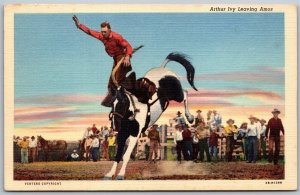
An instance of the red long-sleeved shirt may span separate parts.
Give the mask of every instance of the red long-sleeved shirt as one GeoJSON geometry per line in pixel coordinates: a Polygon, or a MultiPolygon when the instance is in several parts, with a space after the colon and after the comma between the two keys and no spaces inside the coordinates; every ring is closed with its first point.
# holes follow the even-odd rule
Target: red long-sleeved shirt
{"type": "Polygon", "coordinates": [[[265,134],[267,137],[270,130],[270,134],[269,137],[278,137],[280,136],[280,132],[281,130],[284,135],[284,127],[283,127],[281,119],[277,118],[278,119],[272,118],[268,121],[268,124],[266,130],[266,134],[265,134]]]}
{"type": "Polygon", "coordinates": [[[81,30],[99,40],[104,44],[106,52],[107,52],[109,56],[114,57],[118,56],[119,55],[123,55],[125,54],[131,56],[133,51],[132,47],[131,46],[128,42],[128,41],[124,39],[121,35],[115,32],[111,31],[110,35],[108,38],[104,38],[101,32],[95,31],[89,28],[82,24],[80,24],[79,27],[81,30]]]}

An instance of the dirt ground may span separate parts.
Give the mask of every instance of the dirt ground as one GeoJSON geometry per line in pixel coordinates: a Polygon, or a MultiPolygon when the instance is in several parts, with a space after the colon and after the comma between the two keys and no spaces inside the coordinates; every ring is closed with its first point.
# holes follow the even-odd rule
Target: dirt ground
{"type": "MultiPolygon", "coordinates": [[[[206,180],[239,179],[284,179],[284,165],[276,165],[264,163],[249,164],[245,162],[231,162],[205,163],[183,162],[180,164],[175,161],[160,161],[155,164],[142,161],[131,161],[128,165],[125,177],[126,179],[135,180],[149,180],[149,179],[153,180],[160,179],[158,180],[172,179],[176,180],[183,179],[201,179],[206,180]]],[[[82,162],[39,162],[27,164],[14,163],[14,179],[17,180],[98,180],[103,178],[105,174],[109,171],[113,163],[110,161],[88,162],[80,161],[82,162]]],[[[121,166],[121,162],[118,167],[119,169],[121,166]]]]}

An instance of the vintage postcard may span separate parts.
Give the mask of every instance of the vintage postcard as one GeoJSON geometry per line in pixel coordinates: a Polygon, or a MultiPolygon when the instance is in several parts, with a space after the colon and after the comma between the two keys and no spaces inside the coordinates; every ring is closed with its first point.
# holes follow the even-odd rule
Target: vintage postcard
{"type": "Polygon", "coordinates": [[[5,190],[10,191],[169,191],[234,190],[297,190],[297,182],[297,16],[296,7],[292,5],[216,5],[182,4],[165,5],[109,4],[13,4],[5,6],[4,36],[5,142],[4,148],[5,154],[5,190]]]}

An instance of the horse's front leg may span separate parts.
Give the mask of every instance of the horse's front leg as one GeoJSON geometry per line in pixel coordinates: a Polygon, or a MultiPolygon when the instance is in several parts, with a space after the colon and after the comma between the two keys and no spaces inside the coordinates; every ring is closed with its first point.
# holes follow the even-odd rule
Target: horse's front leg
{"type": "Polygon", "coordinates": [[[116,178],[117,179],[119,180],[123,180],[125,175],[127,165],[130,159],[131,154],[137,142],[138,135],[137,137],[131,136],[129,138],[129,144],[125,153],[123,157],[123,163],[119,173],[116,178]]]}
{"type": "Polygon", "coordinates": [[[113,164],[113,165],[110,171],[105,175],[103,179],[106,180],[112,180],[112,178],[115,174],[117,167],[118,163],[116,160],[113,164]]]}

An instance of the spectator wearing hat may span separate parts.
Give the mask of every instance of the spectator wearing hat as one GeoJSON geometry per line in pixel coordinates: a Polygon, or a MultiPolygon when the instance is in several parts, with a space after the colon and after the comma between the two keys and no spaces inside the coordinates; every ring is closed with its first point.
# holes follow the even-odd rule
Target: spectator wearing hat
{"type": "Polygon", "coordinates": [[[187,160],[188,161],[193,159],[193,155],[192,140],[192,134],[187,125],[184,125],[184,129],[182,133],[183,139],[183,150],[184,160],[187,160]]]}
{"type": "Polygon", "coordinates": [[[281,112],[277,109],[274,109],[272,112],[273,116],[268,122],[266,130],[266,138],[268,139],[269,143],[268,152],[269,150],[269,155],[268,160],[270,163],[274,162],[274,165],[278,164],[278,160],[280,149],[280,133],[281,131],[284,136],[284,128],[281,119],[277,117],[280,113],[281,112]],[[275,144],[275,153],[273,157],[273,148],[275,144]]]}
{"type": "Polygon", "coordinates": [[[255,122],[255,117],[251,115],[249,118],[250,122],[247,126],[248,142],[248,163],[255,163],[257,158],[258,146],[257,141],[258,143],[258,137],[260,136],[258,126],[255,122]]]}
{"type": "Polygon", "coordinates": [[[265,135],[267,126],[266,125],[266,120],[262,119],[260,120],[261,126],[260,138],[261,144],[261,148],[263,155],[262,157],[265,159],[267,158],[266,151],[266,137],[265,135]]]}
{"type": "Polygon", "coordinates": [[[203,111],[200,110],[198,110],[196,111],[197,115],[195,119],[195,125],[193,126],[198,127],[200,123],[205,123],[204,118],[201,113],[203,111]]]}
{"type": "Polygon", "coordinates": [[[183,145],[183,138],[182,134],[183,130],[182,125],[178,124],[175,126],[176,130],[175,136],[174,138],[174,142],[176,146],[177,155],[177,159],[180,163],[182,159],[183,145]]]}
{"type": "Polygon", "coordinates": [[[212,161],[211,160],[210,153],[209,155],[208,139],[210,135],[210,132],[209,127],[204,125],[204,123],[200,123],[200,126],[198,126],[197,131],[197,133],[199,141],[199,158],[202,163],[204,160],[204,151],[206,156],[208,162],[212,161]]]}
{"type": "Polygon", "coordinates": [[[218,129],[222,123],[222,116],[219,114],[221,113],[219,113],[215,110],[213,110],[213,121],[212,125],[217,127],[218,129]]]}
{"type": "Polygon", "coordinates": [[[37,157],[37,141],[33,135],[29,141],[29,155],[32,162],[35,162],[37,157]]]}
{"type": "Polygon", "coordinates": [[[260,119],[256,117],[253,119],[255,120],[255,124],[257,125],[258,136],[257,137],[257,160],[261,160],[261,142],[260,137],[262,129],[261,122],[260,124],[260,119]]]}
{"type": "Polygon", "coordinates": [[[234,120],[233,119],[229,119],[228,121],[227,119],[227,125],[224,129],[226,137],[226,159],[228,162],[232,161],[232,155],[234,147],[234,134],[237,133],[237,128],[232,124],[234,124],[234,120]]]}
{"type": "Polygon", "coordinates": [[[78,154],[76,149],[75,148],[71,154],[71,161],[79,161],[79,154],[78,154]]]}
{"type": "Polygon", "coordinates": [[[174,120],[175,120],[177,124],[182,125],[184,128],[184,126],[186,123],[184,117],[183,117],[181,112],[179,110],[177,113],[177,117],[174,118],[174,120]]]}
{"type": "Polygon", "coordinates": [[[29,141],[27,136],[24,136],[22,140],[23,141],[18,142],[20,143],[18,144],[21,149],[21,163],[28,163],[28,155],[29,141]]]}
{"type": "Polygon", "coordinates": [[[244,122],[243,122],[238,130],[238,134],[237,137],[238,139],[242,139],[243,149],[244,156],[244,160],[248,160],[248,140],[247,127],[248,123],[244,122]]]}
{"type": "Polygon", "coordinates": [[[148,161],[153,162],[155,163],[158,156],[158,149],[160,145],[160,137],[159,133],[157,129],[158,125],[156,124],[154,124],[150,129],[149,134],[148,132],[148,137],[150,140],[150,150],[149,154],[148,161]],[[153,152],[154,154],[154,159],[153,156],[153,152]]]}
{"type": "Polygon", "coordinates": [[[98,159],[99,149],[100,146],[99,139],[95,136],[93,134],[92,139],[91,148],[92,154],[92,158],[95,163],[98,159]]]}

